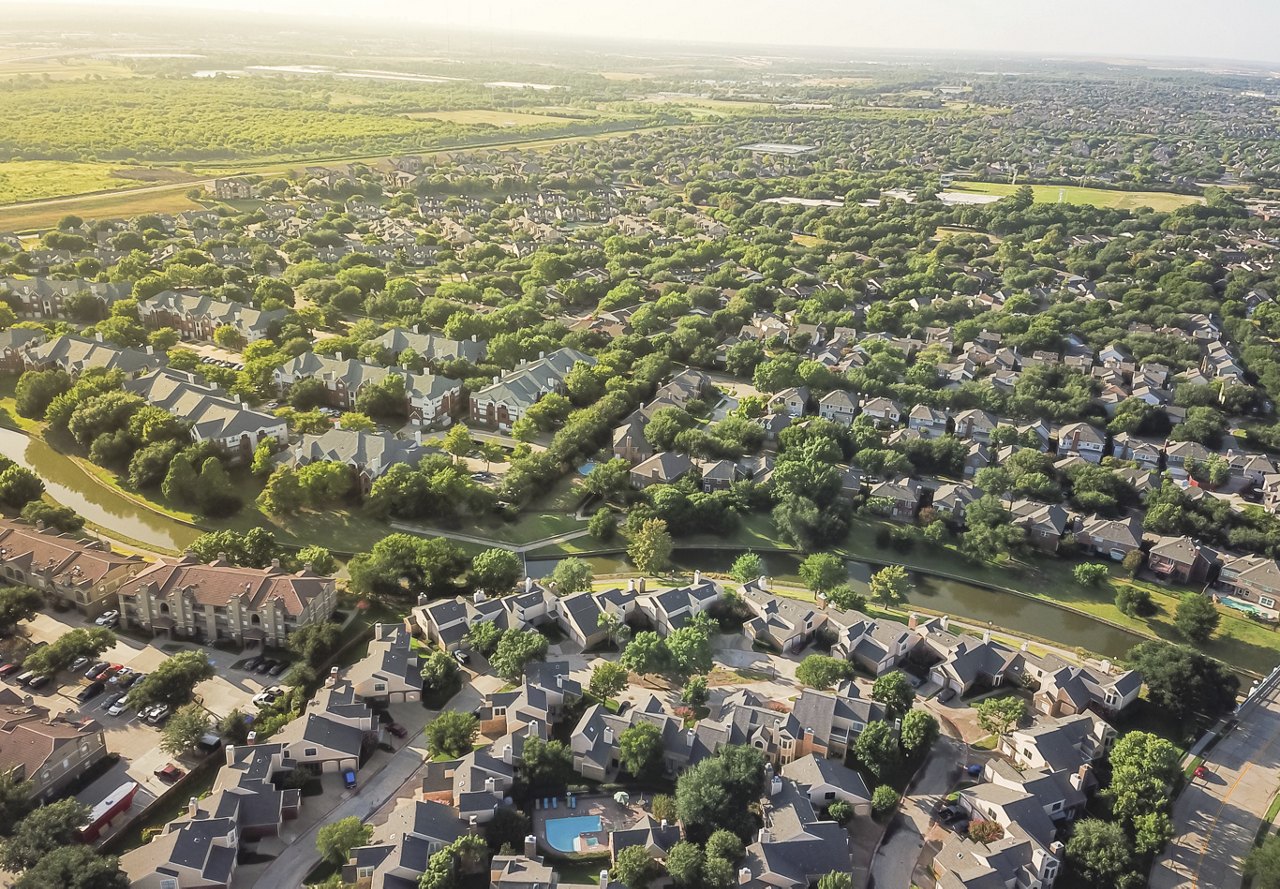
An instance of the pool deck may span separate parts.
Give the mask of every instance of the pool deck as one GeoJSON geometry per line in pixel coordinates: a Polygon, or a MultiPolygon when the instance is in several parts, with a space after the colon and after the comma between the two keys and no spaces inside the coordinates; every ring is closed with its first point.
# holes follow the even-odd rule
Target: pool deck
{"type": "Polygon", "coordinates": [[[575,796],[576,808],[568,808],[565,795],[558,797],[558,807],[551,809],[535,809],[533,815],[534,833],[543,849],[554,854],[592,854],[608,852],[610,848],[610,835],[613,830],[625,828],[635,823],[645,812],[638,804],[621,805],[609,796],[575,796]],[[575,849],[573,853],[564,852],[551,846],[546,837],[546,825],[548,821],[581,816],[599,816],[602,828],[598,831],[580,833],[575,842],[575,849]]]}

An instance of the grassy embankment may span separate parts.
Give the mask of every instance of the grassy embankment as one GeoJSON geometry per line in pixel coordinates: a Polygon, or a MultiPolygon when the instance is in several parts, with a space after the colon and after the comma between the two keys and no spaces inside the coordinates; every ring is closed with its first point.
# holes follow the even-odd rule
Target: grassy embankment
{"type": "MultiPolygon", "coordinates": [[[[1035,201],[1043,203],[1057,203],[1061,192],[1063,202],[1073,204],[1086,204],[1105,208],[1134,209],[1144,206],[1164,213],[1188,204],[1202,203],[1203,199],[1196,196],[1154,191],[1131,191],[1075,186],[1031,185],[1035,201]]],[[[1016,192],[1021,186],[1013,184],[963,181],[954,183],[948,191],[967,193],[1006,196],[1016,192]]]]}

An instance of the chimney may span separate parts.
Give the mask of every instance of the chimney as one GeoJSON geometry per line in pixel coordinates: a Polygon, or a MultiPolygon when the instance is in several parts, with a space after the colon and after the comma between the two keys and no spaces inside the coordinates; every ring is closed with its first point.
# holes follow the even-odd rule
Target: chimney
{"type": "Polygon", "coordinates": [[[246,742],[248,746],[254,746],[256,743],[256,731],[250,731],[247,735],[246,742]]]}
{"type": "Polygon", "coordinates": [[[990,630],[985,630],[983,634],[983,643],[988,645],[991,641],[991,634],[990,630]]]}
{"type": "Polygon", "coordinates": [[[480,590],[476,590],[473,595],[473,604],[480,604],[486,600],[486,596],[484,592],[480,590]]]}
{"type": "Polygon", "coordinates": [[[477,835],[479,831],[478,819],[476,815],[470,815],[468,822],[468,832],[473,835],[477,835]]]}
{"type": "Polygon", "coordinates": [[[1112,671],[1112,663],[1109,659],[1105,659],[1101,661],[1100,666],[1102,670],[1105,674],[1110,675],[1112,671]]]}
{"type": "Polygon", "coordinates": [[[103,338],[103,334],[99,331],[95,333],[95,341],[100,343],[104,341],[103,338]]]}
{"type": "Polygon", "coordinates": [[[487,793],[492,794],[496,793],[496,779],[492,776],[488,776],[485,780],[484,788],[487,793]]]}
{"type": "Polygon", "coordinates": [[[700,586],[702,579],[700,570],[695,570],[693,577],[693,586],[700,586]]]}
{"type": "Polygon", "coordinates": [[[556,674],[556,687],[562,689],[563,689],[564,674],[556,674]]]}
{"type": "Polygon", "coordinates": [[[664,818],[661,821],[660,825],[662,830],[664,831],[668,829],[668,820],[664,818]]]}
{"type": "Polygon", "coordinates": [[[776,775],[771,778],[769,786],[769,794],[771,797],[781,793],[783,787],[782,778],[776,775]]]}
{"type": "Polygon", "coordinates": [[[420,445],[422,444],[422,433],[420,429],[415,429],[414,434],[414,440],[415,444],[420,445]]]}
{"type": "Polygon", "coordinates": [[[343,352],[340,351],[335,353],[335,357],[338,362],[344,360],[343,352]]]}
{"type": "Polygon", "coordinates": [[[545,351],[540,351],[539,354],[539,358],[540,360],[545,359],[546,355],[545,351]]]}
{"type": "Polygon", "coordinates": [[[739,885],[745,885],[751,882],[752,878],[752,873],[749,867],[744,867],[738,870],[738,879],[739,885]]]}
{"type": "Polygon", "coordinates": [[[509,765],[512,764],[513,759],[512,754],[512,746],[509,744],[503,746],[502,759],[504,763],[509,765]]]}
{"type": "Polygon", "coordinates": [[[340,673],[339,667],[335,665],[331,669],[329,674],[325,682],[325,687],[329,688],[333,688],[338,680],[340,673]]]}
{"type": "Polygon", "coordinates": [[[380,621],[375,623],[375,639],[381,639],[383,632],[383,625],[380,621]]]}
{"type": "Polygon", "coordinates": [[[627,588],[628,592],[635,592],[636,588],[636,583],[634,578],[628,580],[627,588]]]}
{"type": "Polygon", "coordinates": [[[946,615],[942,615],[940,619],[940,624],[941,628],[944,632],[949,631],[949,617],[946,615]]]}
{"type": "Polygon", "coordinates": [[[470,338],[471,342],[475,343],[476,342],[478,341],[478,337],[476,334],[472,334],[470,338]]]}
{"type": "Polygon", "coordinates": [[[525,591],[527,593],[533,592],[533,580],[530,576],[526,576],[524,583],[525,591]]]}
{"type": "Polygon", "coordinates": [[[606,889],[609,885],[609,872],[606,868],[599,872],[599,878],[598,889],[606,889]]]}
{"type": "Polygon", "coordinates": [[[638,592],[642,594],[646,591],[646,578],[642,576],[638,580],[638,592]]]}
{"type": "Polygon", "coordinates": [[[189,797],[187,813],[189,818],[196,818],[198,814],[198,797],[189,797]]]}
{"type": "Polygon", "coordinates": [[[154,347],[151,345],[147,345],[145,348],[145,353],[148,355],[154,355],[154,347]]]}
{"type": "Polygon", "coordinates": [[[694,729],[691,728],[686,731],[686,738],[687,744],[691,747],[695,740],[696,734],[694,729]]]}
{"type": "Polygon", "coordinates": [[[918,614],[915,612],[910,612],[908,622],[908,629],[916,629],[919,621],[918,614]]]}
{"type": "Polygon", "coordinates": [[[1092,766],[1087,763],[1081,765],[1075,773],[1070,778],[1071,786],[1078,791],[1085,792],[1087,786],[1091,777],[1092,771],[1092,766]]]}
{"type": "Polygon", "coordinates": [[[603,735],[605,744],[611,746],[614,742],[614,733],[612,727],[605,727],[603,735]]]}
{"type": "Polygon", "coordinates": [[[537,843],[536,836],[532,835],[527,835],[524,840],[524,856],[531,859],[537,858],[537,843]]]}
{"type": "Polygon", "coordinates": [[[271,558],[271,568],[276,569],[281,569],[281,563],[279,558],[271,558]]]}
{"type": "Polygon", "coordinates": [[[758,579],[757,584],[760,590],[769,590],[769,579],[766,575],[761,575],[758,579]]]}

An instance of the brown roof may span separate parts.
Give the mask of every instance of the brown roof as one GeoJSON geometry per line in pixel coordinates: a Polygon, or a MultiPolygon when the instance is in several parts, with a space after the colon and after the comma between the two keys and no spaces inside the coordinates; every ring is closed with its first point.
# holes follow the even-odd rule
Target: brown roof
{"type": "Polygon", "coordinates": [[[198,605],[226,606],[235,596],[244,596],[246,607],[257,612],[274,600],[280,600],[287,614],[297,616],[303,612],[312,599],[322,594],[332,582],[330,578],[304,570],[291,574],[274,567],[263,569],[238,567],[219,561],[204,564],[190,554],[177,562],[161,561],[141,572],[121,592],[127,596],[147,587],[160,597],[178,594],[189,589],[198,605]]]}
{"type": "Polygon", "coordinates": [[[72,723],[42,719],[41,708],[31,707],[31,718],[0,730],[0,772],[11,773],[20,768],[25,779],[33,779],[50,759],[55,758],[56,751],[67,743],[74,744],[78,739],[98,732],[98,725],[91,720],[87,720],[83,723],[72,723]]]}
{"type": "Polygon", "coordinates": [[[0,562],[11,564],[27,573],[46,572],[57,582],[67,585],[94,585],[117,568],[131,565],[142,566],[142,560],[135,556],[127,556],[101,549],[97,542],[79,539],[74,536],[15,522],[0,520],[0,562]]]}

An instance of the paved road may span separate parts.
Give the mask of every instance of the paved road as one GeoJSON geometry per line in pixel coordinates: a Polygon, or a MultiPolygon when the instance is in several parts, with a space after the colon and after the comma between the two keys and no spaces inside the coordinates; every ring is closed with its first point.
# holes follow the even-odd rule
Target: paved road
{"type": "MultiPolygon", "coordinates": [[[[418,772],[424,765],[424,756],[419,746],[420,733],[407,741],[377,774],[370,776],[361,771],[359,792],[340,802],[302,833],[292,838],[282,853],[256,876],[254,886],[288,889],[301,886],[307,874],[318,862],[320,857],[315,845],[316,835],[320,827],[353,815],[365,821],[409,784],[422,780],[418,772]]],[[[481,704],[481,695],[468,684],[450,703],[449,709],[468,711],[481,704]]],[[[315,799],[313,804],[322,804],[323,797],[315,799]]]]}
{"type": "Polygon", "coordinates": [[[912,885],[913,873],[924,843],[924,837],[930,826],[932,813],[943,796],[950,790],[958,775],[963,755],[963,746],[951,738],[941,737],[935,745],[924,771],[912,789],[911,795],[904,799],[899,813],[889,828],[892,832],[882,844],[872,863],[870,886],[874,889],[906,889],[912,885]]]}
{"type": "Polygon", "coordinates": [[[1151,870],[1150,889],[1183,889],[1188,886],[1209,889],[1239,889],[1242,882],[1242,866],[1271,801],[1280,787],[1280,686],[1267,693],[1258,706],[1242,719],[1240,726],[1211,751],[1206,762],[1208,777],[1193,781],[1176,800],[1173,812],[1175,838],[1151,870]]]}

